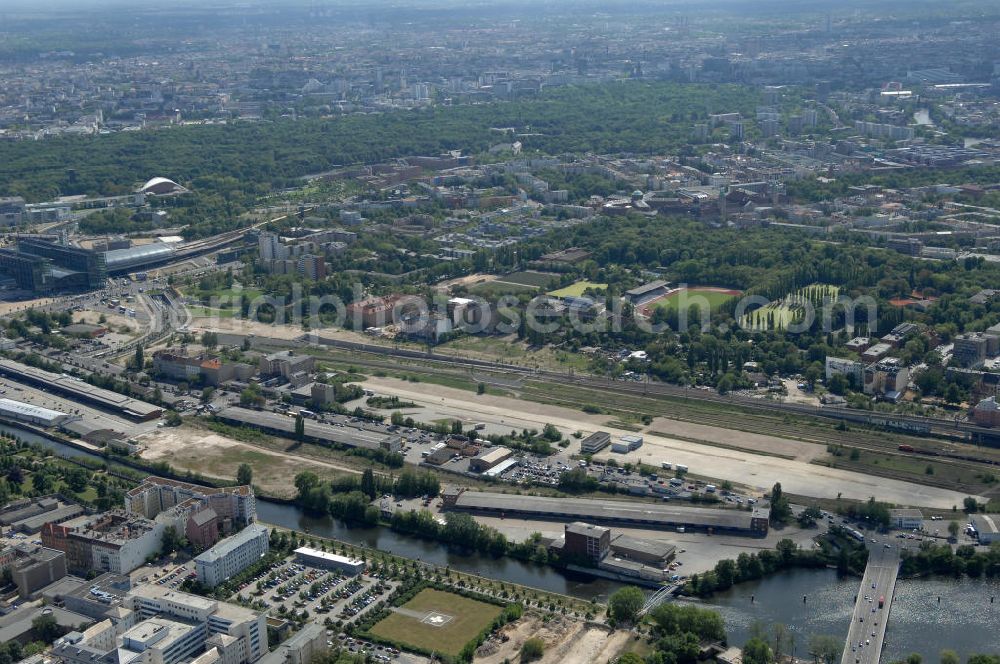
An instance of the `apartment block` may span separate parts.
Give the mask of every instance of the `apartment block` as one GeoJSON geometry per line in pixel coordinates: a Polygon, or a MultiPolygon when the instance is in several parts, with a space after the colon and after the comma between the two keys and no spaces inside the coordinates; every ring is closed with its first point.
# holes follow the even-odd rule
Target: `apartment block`
{"type": "Polygon", "coordinates": [[[251,524],[236,534],[226,538],[200,554],[194,559],[199,581],[209,587],[214,587],[232,577],[261,559],[269,551],[269,529],[259,524],[251,524]]]}
{"type": "Polygon", "coordinates": [[[145,479],[143,483],[127,492],[125,498],[125,509],[130,514],[136,514],[151,519],[165,511],[177,507],[198,505],[203,508],[211,508],[220,518],[241,526],[254,522],[256,518],[256,504],[252,486],[209,487],[152,476],[145,479]]]}
{"type": "Polygon", "coordinates": [[[80,517],[61,524],[48,523],[42,528],[41,539],[44,546],[63,552],[66,557],[66,568],[74,573],[85,575],[95,570],[125,574],[142,565],[147,558],[160,550],[165,524],[118,510],[92,516],[80,517]]]}

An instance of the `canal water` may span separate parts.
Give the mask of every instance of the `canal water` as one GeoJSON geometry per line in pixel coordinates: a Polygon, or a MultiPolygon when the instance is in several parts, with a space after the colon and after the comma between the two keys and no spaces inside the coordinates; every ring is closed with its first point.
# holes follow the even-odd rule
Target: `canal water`
{"type": "MultiPolygon", "coordinates": [[[[932,578],[898,581],[887,637],[884,661],[899,659],[912,652],[920,653],[926,661],[937,661],[939,650],[954,649],[964,658],[970,653],[1000,653],[1000,580],[932,578]],[[990,604],[990,596],[996,597],[996,604],[990,604]]],[[[684,600],[689,603],[717,610],[724,618],[730,643],[743,644],[756,623],[786,625],[796,637],[796,655],[807,657],[808,638],[816,633],[844,637],[860,582],[856,577],[841,577],[832,569],[791,570],[759,581],[746,583],[705,600],[684,600]]],[[[323,537],[333,538],[495,579],[587,599],[603,601],[622,584],[519,561],[457,552],[432,542],[396,533],[387,528],[352,527],[328,517],[310,515],[295,506],[257,499],[258,516],[261,521],[323,537]]],[[[38,443],[66,457],[99,457],[19,429],[0,425],[0,429],[33,443],[38,443]]]]}

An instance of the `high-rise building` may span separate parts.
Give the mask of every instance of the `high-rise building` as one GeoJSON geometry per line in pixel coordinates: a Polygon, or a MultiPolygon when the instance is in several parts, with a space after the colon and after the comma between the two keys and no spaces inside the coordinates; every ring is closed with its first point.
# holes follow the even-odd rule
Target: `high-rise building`
{"type": "Polygon", "coordinates": [[[326,274],[326,269],[324,257],[313,254],[304,254],[298,258],[297,265],[297,272],[305,278],[315,281],[325,278],[326,274]]]}
{"type": "Polygon", "coordinates": [[[264,232],[259,235],[258,242],[260,257],[261,261],[282,260],[288,257],[288,248],[281,242],[281,238],[275,233],[264,232]]]}

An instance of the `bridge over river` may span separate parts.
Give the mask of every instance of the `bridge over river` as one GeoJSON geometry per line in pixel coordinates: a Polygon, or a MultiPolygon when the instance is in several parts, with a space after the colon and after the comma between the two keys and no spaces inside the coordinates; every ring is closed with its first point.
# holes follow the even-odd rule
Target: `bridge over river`
{"type": "Polygon", "coordinates": [[[857,597],[844,651],[842,657],[842,664],[879,664],[882,652],[885,634],[895,590],[900,563],[899,549],[872,545],[868,562],[857,597]]]}

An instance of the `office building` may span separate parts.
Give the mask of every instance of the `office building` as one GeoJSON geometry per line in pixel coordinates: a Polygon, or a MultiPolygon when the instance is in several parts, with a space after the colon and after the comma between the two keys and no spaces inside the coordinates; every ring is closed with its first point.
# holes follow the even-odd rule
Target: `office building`
{"type": "Polygon", "coordinates": [[[239,532],[219,542],[209,549],[198,555],[194,560],[199,581],[207,587],[213,587],[227,580],[260,560],[269,550],[269,529],[259,524],[251,524],[239,532]]]}
{"type": "Polygon", "coordinates": [[[980,333],[971,333],[955,336],[952,357],[952,362],[957,366],[965,368],[976,368],[982,365],[989,354],[990,342],[997,338],[980,333]]]}
{"type": "Polygon", "coordinates": [[[564,531],[565,543],[563,547],[564,553],[570,556],[577,556],[586,558],[594,564],[598,563],[609,553],[611,540],[610,529],[582,522],[573,522],[565,526],[564,531]]]}
{"type": "Polygon", "coordinates": [[[13,583],[17,586],[19,598],[25,599],[52,583],[66,576],[66,555],[61,551],[40,546],[22,545],[0,551],[0,570],[9,569],[13,583]]]}
{"type": "Polygon", "coordinates": [[[326,654],[328,650],[326,630],[322,623],[312,622],[307,624],[261,660],[261,664],[310,664],[314,658],[326,654]]]}
{"type": "Polygon", "coordinates": [[[581,452],[584,454],[594,454],[610,444],[611,440],[610,433],[599,431],[591,434],[582,440],[581,445],[581,452]]]}
{"type": "Polygon", "coordinates": [[[73,630],[53,643],[52,654],[65,664],[179,664],[183,662],[207,664],[250,664],[259,660],[267,653],[266,614],[194,595],[166,590],[158,586],[144,584],[129,591],[117,611],[124,620],[117,622],[107,618],[82,632],[73,630]]]}
{"type": "Polygon", "coordinates": [[[269,377],[280,376],[288,380],[292,375],[302,372],[312,372],[314,368],[314,358],[310,355],[302,355],[290,350],[276,352],[262,357],[259,361],[259,371],[262,376],[269,377]]]}
{"type": "Polygon", "coordinates": [[[21,224],[25,209],[25,199],[19,197],[0,197],[0,226],[15,226],[21,224]]]}
{"type": "Polygon", "coordinates": [[[242,664],[255,662],[268,652],[266,613],[254,611],[240,606],[167,589],[153,584],[143,584],[132,589],[126,597],[125,606],[133,611],[143,620],[155,617],[161,617],[205,627],[207,637],[203,643],[208,647],[218,647],[222,656],[222,661],[228,664],[242,664]]]}
{"type": "Polygon", "coordinates": [[[104,253],[56,243],[37,238],[18,238],[17,251],[22,255],[49,260],[54,266],[62,269],[58,271],[58,280],[52,284],[61,288],[76,287],[90,289],[96,289],[104,286],[107,278],[108,272],[104,253]]]}
{"type": "Polygon", "coordinates": [[[355,559],[306,547],[300,547],[294,551],[299,562],[309,566],[324,569],[335,569],[350,575],[361,574],[365,568],[365,562],[359,559],[355,559]]]}

